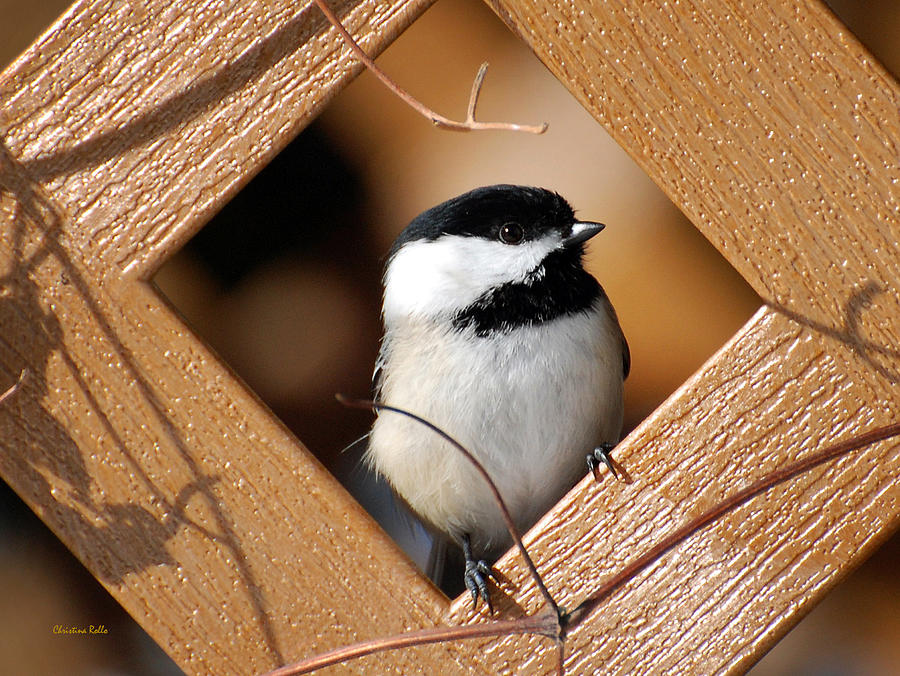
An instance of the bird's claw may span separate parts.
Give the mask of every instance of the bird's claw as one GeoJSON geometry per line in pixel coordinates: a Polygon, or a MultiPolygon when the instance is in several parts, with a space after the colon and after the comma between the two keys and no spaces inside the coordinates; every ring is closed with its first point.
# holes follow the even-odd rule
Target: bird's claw
{"type": "Polygon", "coordinates": [[[493,570],[484,560],[474,560],[468,559],[465,563],[464,582],[472,598],[473,604],[473,611],[477,609],[479,596],[487,606],[492,615],[493,611],[487,580],[488,578],[496,580],[493,570]]]}
{"type": "Polygon", "coordinates": [[[473,600],[473,610],[477,610],[478,598],[482,598],[492,615],[493,609],[491,602],[487,579],[497,580],[493,570],[485,561],[480,559],[476,560],[473,554],[469,534],[464,534],[461,542],[465,561],[464,582],[473,600]]]}
{"type": "Polygon", "coordinates": [[[618,480],[619,476],[612,459],[611,452],[615,445],[611,443],[603,443],[594,449],[593,452],[587,455],[586,460],[589,471],[593,474],[595,481],[600,482],[599,467],[601,463],[606,466],[612,475],[618,480]]]}

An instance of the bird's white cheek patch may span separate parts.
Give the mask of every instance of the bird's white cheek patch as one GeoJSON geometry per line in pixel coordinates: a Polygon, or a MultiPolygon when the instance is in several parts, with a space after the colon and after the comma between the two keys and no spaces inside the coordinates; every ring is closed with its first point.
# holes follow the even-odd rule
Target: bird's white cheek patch
{"type": "Polygon", "coordinates": [[[397,252],[389,263],[385,278],[384,314],[386,320],[414,315],[435,316],[455,313],[467,307],[489,290],[504,283],[521,281],[539,265],[546,255],[559,246],[559,238],[551,237],[518,245],[509,245],[476,237],[446,236],[434,241],[417,241],[406,244],[397,252]]]}

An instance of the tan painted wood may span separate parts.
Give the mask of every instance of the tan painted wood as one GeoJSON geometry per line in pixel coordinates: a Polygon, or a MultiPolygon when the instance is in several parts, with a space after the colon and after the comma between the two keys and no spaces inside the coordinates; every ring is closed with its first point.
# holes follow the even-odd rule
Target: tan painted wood
{"type": "MultiPolygon", "coordinates": [[[[547,575],[548,586],[564,606],[572,608],[598,584],[674,529],[768,471],[821,446],[890,419],[896,402],[873,399],[846,374],[861,363],[852,350],[765,309],[732,342],[623,443],[618,453],[635,482],[630,485],[581,483],[532,533],[530,549],[547,575]]],[[[900,455],[896,444],[885,443],[786,484],[724,518],[677,549],[608,602],[568,639],[570,673],[700,673],[743,672],[843,575],[896,527],[900,498],[896,479],[900,455]]],[[[539,601],[520,567],[507,560],[501,567],[515,589],[530,588],[524,607],[534,609],[539,601]]],[[[511,660],[522,648],[499,645],[496,653],[511,660]]],[[[465,615],[465,607],[455,607],[459,618],[465,615]]]]}
{"type": "MultiPolygon", "coordinates": [[[[774,308],[763,310],[725,349],[624,442],[619,454],[636,480],[631,486],[583,484],[534,530],[534,552],[549,572],[549,584],[571,608],[597,583],[669,531],[772,468],[833,441],[897,419],[900,364],[898,281],[900,277],[900,93],[895,82],[821,6],[815,3],[677,2],[501,2],[490,3],[554,72],[774,308]]],[[[885,442],[776,490],[726,518],[670,555],[608,604],[570,638],[568,664],[574,673],[719,673],[745,670],[836,582],[900,525],[900,455],[897,442],[885,442]]],[[[528,585],[521,573],[513,576],[513,587],[528,585]]],[[[496,653],[511,659],[514,651],[500,646],[496,653]]]]}
{"type": "MultiPolygon", "coordinates": [[[[8,148],[35,181],[52,187],[54,200],[71,215],[73,247],[90,249],[91,260],[102,258],[115,273],[146,277],[282,147],[360,70],[315,5],[281,1],[227,3],[209,0],[178,8],[162,3],[110,2],[78,2],[62,21],[5,72],[0,88],[0,122],[8,148]]],[[[431,1],[348,2],[337,5],[341,17],[368,51],[379,54],[431,1]]]]}
{"type": "MultiPolygon", "coordinates": [[[[108,2],[80,2],[0,78],[0,179],[1,371],[10,382],[24,365],[30,372],[23,389],[0,410],[1,473],[171,655],[190,673],[248,673],[346,641],[439,622],[447,604],[309,455],[183,326],[143,280],[311,117],[355,69],[316,13],[288,2],[205,2],[188,7],[108,2]]],[[[635,483],[578,486],[529,536],[552,589],[571,607],[597,582],[672,527],[778,463],[895,417],[897,376],[898,95],[896,85],[820,5],[789,3],[572,3],[507,1],[496,8],[767,300],[790,309],[790,316],[768,308],[632,436],[619,452],[635,483]]],[[[794,482],[728,516],[635,581],[570,637],[567,658],[574,671],[706,673],[743,669],[899,523],[898,444],[886,442],[794,482]]],[[[513,639],[418,649],[359,662],[355,669],[383,672],[546,671],[554,663],[546,642],[513,639]]],[[[371,53],[380,52],[429,2],[343,3],[341,17],[371,53]]],[[[535,596],[513,556],[501,564],[516,603],[534,609],[535,596]]]]}
{"type": "MultiPolygon", "coordinates": [[[[436,623],[446,603],[321,466],[187,330],[150,287],[140,281],[270,156],[289,140],[355,69],[316,11],[289,2],[196,4],[85,2],[75,7],[3,75],[0,91],[2,246],[2,377],[29,369],[23,389],[0,411],[2,475],[188,673],[252,673],[354,638],[436,623]]],[[[373,52],[378,52],[429,3],[365,3],[343,16],[373,52]]],[[[447,663],[446,650],[439,647],[390,658],[379,670],[409,673],[423,653],[447,663]]]]}

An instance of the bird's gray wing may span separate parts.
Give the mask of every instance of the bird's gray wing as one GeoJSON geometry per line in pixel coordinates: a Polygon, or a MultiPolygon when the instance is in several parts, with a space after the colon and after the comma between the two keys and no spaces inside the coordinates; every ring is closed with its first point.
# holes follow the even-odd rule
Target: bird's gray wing
{"type": "Polygon", "coordinates": [[[617,314],[606,293],[601,288],[602,300],[605,310],[614,321],[615,327],[620,339],[622,353],[623,373],[623,380],[629,375],[631,366],[631,360],[630,349],[618,319],[617,314]]]}

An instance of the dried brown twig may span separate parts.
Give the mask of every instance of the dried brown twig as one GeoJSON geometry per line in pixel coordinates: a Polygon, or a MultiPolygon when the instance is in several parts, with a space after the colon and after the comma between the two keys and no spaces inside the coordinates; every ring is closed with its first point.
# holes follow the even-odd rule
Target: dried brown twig
{"type": "Polygon", "coordinates": [[[407,410],[370,400],[354,400],[337,394],[337,399],[343,404],[350,407],[392,412],[411,418],[435,432],[465,456],[489,486],[510,535],[523,558],[534,582],[547,603],[547,608],[535,615],[511,620],[505,620],[451,627],[438,627],[408,632],[395,636],[369,640],[336,649],[269,672],[266,676],[295,676],[377,652],[446,641],[525,634],[543,635],[556,641],[559,652],[559,673],[563,674],[563,614],[547,588],[525,546],[509,511],[497,487],[485,469],[469,450],[435,424],[407,410]]]}
{"type": "Polygon", "coordinates": [[[769,489],[829,461],[877,442],[900,435],[900,422],[876,428],[852,438],[832,445],[773,471],[704,512],[673,532],[598,588],[565,618],[566,630],[578,626],[609,594],[659,559],[667,552],[720,517],[769,489]]]}
{"type": "Polygon", "coordinates": [[[379,402],[368,400],[351,400],[337,394],[337,399],[343,404],[350,407],[392,412],[409,417],[435,432],[458,450],[473,466],[487,484],[500,511],[506,527],[513,541],[523,558],[537,587],[547,603],[556,615],[560,614],[558,605],[546,587],[523,543],[521,536],[503,499],[496,485],[481,463],[477,460],[471,452],[442,429],[424,418],[406,410],[379,402]]]}
{"type": "Polygon", "coordinates": [[[361,62],[386,86],[396,95],[420,114],[428,119],[436,126],[443,129],[456,131],[495,130],[517,131],[535,134],[543,134],[549,125],[545,122],[540,125],[525,125],[501,122],[480,122],[475,119],[475,113],[480,92],[488,66],[487,62],[482,63],[473,83],[468,106],[466,120],[456,121],[439,114],[415,98],[402,88],[379,67],[375,63],[349,33],[324,0],[313,0],[361,62]]]}
{"type": "Polygon", "coordinates": [[[296,676],[377,652],[446,641],[524,634],[538,634],[559,640],[559,618],[549,610],[535,615],[514,620],[496,621],[452,627],[438,627],[409,632],[391,637],[370,640],[339,648],[270,672],[264,676],[296,676]]]}
{"type": "Polygon", "coordinates": [[[272,671],[266,676],[295,676],[376,652],[445,641],[524,634],[536,634],[555,639],[558,647],[558,674],[564,674],[564,645],[566,633],[578,626],[614,591],[658,560],[669,551],[725,514],[771,488],[829,461],[874,443],[900,435],[900,423],[879,427],[855,437],[832,445],[770,473],[683,525],[601,585],[570,613],[562,612],[548,591],[528,554],[490,477],[470,452],[439,428],[418,416],[402,409],[371,401],[350,401],[338,396],[341,402],[353,406],[379,409],[403,414],[422,423],[450,442],[468,458],[490,484],[513,537],[549,607],[535,615],[517,619],[450,627],[438,627],[406,633],[391,637],[370,640],[333,650],[272,671]]]}
{"type": "Polygon", "coordinates": [[[26,375],[28,369],[23,369],[20,374],[16,382],[0,395],[0,404],[1,404],[18,390],[26,375]]]}

